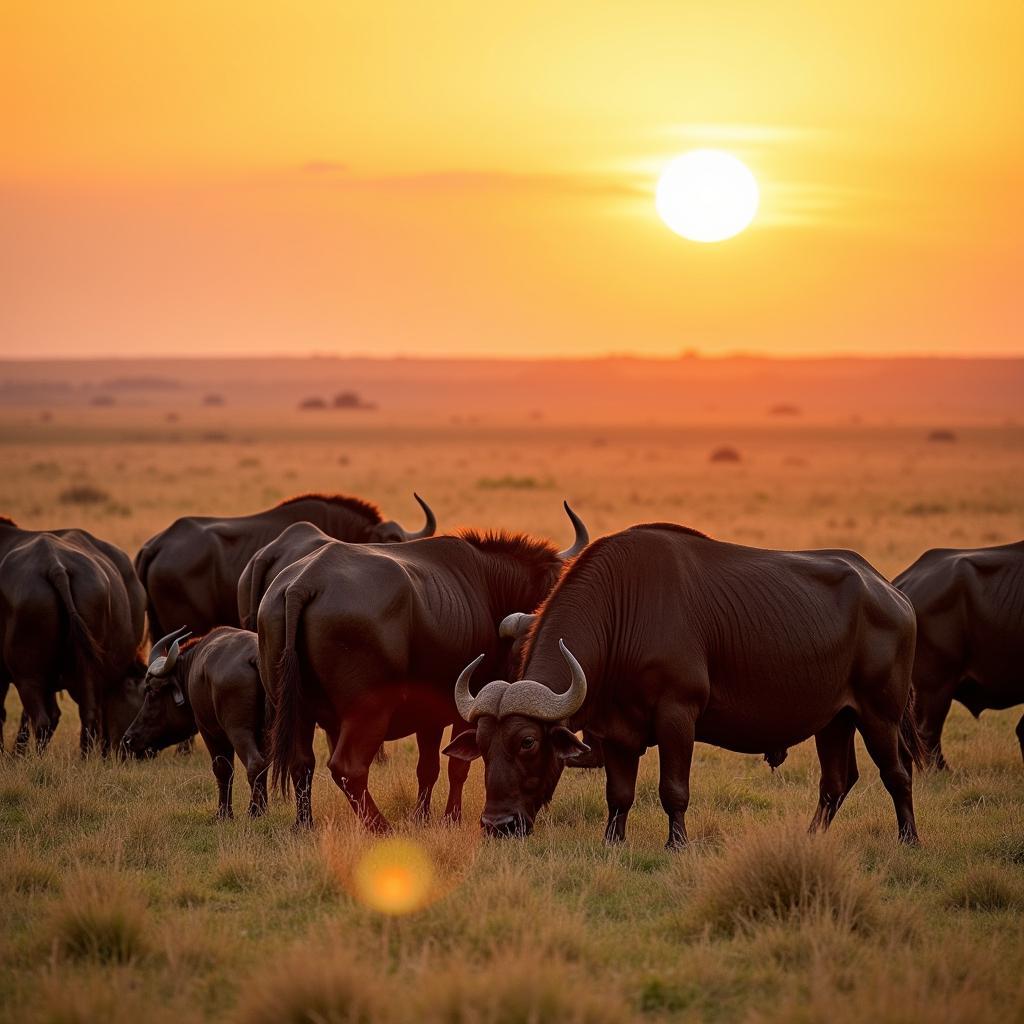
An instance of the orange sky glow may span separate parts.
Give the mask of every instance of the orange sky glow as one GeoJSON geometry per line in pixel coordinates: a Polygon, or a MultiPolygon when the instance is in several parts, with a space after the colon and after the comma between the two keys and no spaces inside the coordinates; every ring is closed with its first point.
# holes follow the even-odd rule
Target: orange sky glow
{"type": "Polygon", "coordinates": [[[3,6],[0,32],[0,356],[330,353],[383,355],[674,355],[680,352],[1021,354],[1024,262],[1024,5],[1017,3],[667,3],[379,4],[310,0],[300,4],[190,0],[169,4],[37,1],[3,6]],[[697,146],[726,149],[747,162],[761,186],[761,208],[750,229],[713,246],[686,242],[659,222],[652,197],[659,172],[672,157],[697,146]]]}

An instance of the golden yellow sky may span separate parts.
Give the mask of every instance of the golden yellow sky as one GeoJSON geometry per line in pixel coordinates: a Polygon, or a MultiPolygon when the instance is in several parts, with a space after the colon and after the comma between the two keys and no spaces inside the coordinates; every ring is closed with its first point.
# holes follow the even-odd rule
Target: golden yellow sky
{"type": "Polygon", "coordinates": [[[809,3],[395,3],[77,2],[33,2],[0,5],[0,353],[16,355],[277,352],[525,355],[750,351],[768,353],[894,352],[1021,353],[1024,202],[1024,3],[809,3]],[[762,209],[748,232],[715,246],[686,242],[659,223],[652,202],[658,172],[671,157],[697,145],[726,148],[746,161],[762,184],[762,209]]]}

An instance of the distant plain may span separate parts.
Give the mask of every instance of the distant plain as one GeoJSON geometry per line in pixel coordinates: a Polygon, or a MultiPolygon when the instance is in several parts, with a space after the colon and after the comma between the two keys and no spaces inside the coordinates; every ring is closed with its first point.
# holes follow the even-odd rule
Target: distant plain
{"type": "MultiPolygon", "coordinates": [[[[206,1020],[296,1021],[598,1022],[620,1020],[899,1022],[1007,1021],[1024,1017],[1024,773],[1013,729],[1020,712],[987,713],[979,723],[955,707],[944,744],[953,772],[918,776],[915,788],[922,849],[898,848],[890,802],[861,749],[861,779],[826,838],[802,835],[818,796],[813,744],[803,744],[776,773],[756,758],[701,747],[694,766],[690,851],[665,854],[655,751],[645,757],[628,841],[621,850],[602,847],[603,775],[569,771],[529,841],[482,842],[476,823],[483,797],[479,765],[471,773],[462,827],[398,825],[430,857],[435,878],[423,909],[403,917],[383,917],[355,897],[351,873],[370,844],[320,762],[314,794],[321,824],[311,836],[291,834],[291,807],[277,799],[264,821],[244,820],[244,779],[235,791],[236,821],[214,824],[214,784],[204,749],[139,765],[77,759],[75,708],[65,698],[61,726],[46,755],[0,764],[0,1019],[52,1021],[206,1020]]],[[[853,547],[891,577],[929,547],[997,544],[1024,537],[1024,429],[1005,414],[884,416],[847,409],[770,416],[770,400],[744,418],[709,415],[684,422],[563,422],[547,407],[515,424],[502,410],[443,416],[408,410],[298,412],[293,400],[206,407],[162,395],[109,407],[23,401],[0,410],[0,510],[28,529],[80,525],[130,550],[181,514],[248,512],[310,490],[366,496],[412,529],[419,527],[413,489],[431,501],[443,530],[465,525],[528,530],[567,544],[571,536],[559,503],[567,497],[596,536],[639,522],[670,520],[737,543],[780,548],[853,547]],[[739,461],[709,460],[724,445],[736,450],[739,461]],[[936,427],[953,439],[928,440],[936,427]]],[[[414,801],[413,748],[407,740],[370,777],[384,812],[401,823],[414,801]]],[[[19,711],[13,694],[8,703],[8,748],[19,711]]]]}

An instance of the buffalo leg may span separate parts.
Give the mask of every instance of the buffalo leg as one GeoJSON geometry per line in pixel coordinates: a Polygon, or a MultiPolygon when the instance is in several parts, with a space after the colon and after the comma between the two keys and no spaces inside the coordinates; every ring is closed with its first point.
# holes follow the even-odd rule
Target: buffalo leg
{"type": "Polygon", "coordinates": [[[227,820],[233,818],[232,797],[232,786],[234,771],[234,751],[231,745],[225,740],[206,741],[211,757],[212,769],[218,785],[218,806],[216,814],[217,820],[227,820]]]}
{"type": "Polygon", "coordinates": [[[6,699],[10,683],[7,679],[0,681],[0,755],[4,752],[5,748],[4,739],[4,730],[7,718],[6,707],[6,699]]]}
{"type": "Polygon", "coordinates": [[[36,749],[39,754],[44,751],[57,725],[60,716],[60,712],[54,692],[47,687],[30,683],[19,689],[24,709],[15,747],[15,754],[24,755],[27,751],[30,725],[35,738],[36,749]]]}
{"type": "Polygon", "coordinates": [[[956,685],[952,683],[938,685],[929,680],[924,686],[915,684],[915,702],[914,713],[923,745],[927,753],[928,765],[938,770],[943,770],[949,767],[943,755],[941,741],[944,725],[951,708],[956,685]]]}
{"type": "Polygon", "coordinates": [[[424,823],[430,819],[432,792],[440,773],[440,745],[444,730],[443,726],[420,729],[416,734],[418,749],[417,773],[418,789],[417,803],[413,812],[414,820],[424,823]]]}
{"type": "Polygon", "coordinates": [[[668,834],[666,849],[673,850],[682,849],[687,843],[685,816],[689,801],[689,780],[695,736],[696,713],[688,707],[670,706],[659,710],[655,726],[660,760],[659,795],[664,810],[668,818],[668,834]]]}
{"type": "Polygon", "coordinates": [[[1016,727],[1016,734],[1021,750],[1022,758],[1024,758],[1024,716],[1023,714],[1016,727]]]}
{"type": "Polygon", "coordinates": [[[915,845],[919,842],[913,808],[912,775],[905,767],[900,754],[898,723],[881,717],[868,709],[863,709],[858,721],[858,726],[870,756],[878,768],[883,784],[893,800],[897,821],[900,841],[915,845]]]}
{"type": "Polygon", "coordinates": [[[304,716],[299,724],[299,738],[295,748],[295,754],[291,768],[291,776],[296,799],[296,820],[294,826],[296,830],[308,829],[313,827],[312,803],[311,799],[313,775],[315,766],[315,758],[313,746],[316,724],[312,717],[304,716]]]}
{"type": "Polygon", "coordinates": [[[235,751],[245,767],[251,793],[248,811],[249,817],[258,817],[264,814],[267,808],[267,762],[254,737],[249,735],[234,742],[235,751]]]}
{"type": "Polygon", "coordinates": [[[615,844],[624,841],[628,814],[634,802],[636,781],[639,763],[639,754],[611,742],[606,741],[603,746],[606,772],[606,795],[608,810],[608,818],[604,838],[606,844],[615,844]]]}
{"type": "MultiPolygon", "coordinates": [[[[445,811],[442,820],[449,824],[458,824],[462,817],[462,801],[464,789],[471,767],[471,763],[451,756],[448,760],[447,772],[449,788],[445,811]]],[[[461,719],[457,719],[451,726],[450,736],[452,740],[470,727],[461,719]]]]}
{"type": "Polygon", "coordinates": [[[13,750],[16,756],[24,756],[27,752],[29,741],[31,737],[31,723],[27,712],[24,709],[20,717],[18,729],[15,738],[14,746],[13,750]]]}
{"type": "Polygon", "coordinates": [[[809,832],[826,831],[849,792],[859,777],[856,762],[854,735],[856,727],[851,716],[844,710],[815,736],[815,740],[821,771],[819,804],[811,822],[809,832]]]}
{"type": "Polygon", "coordinates": [[[333,779],[342,791],[362,823],[371,831],[381,833],[389,830],[390,826],[376,805],[368,789],[369,768],[387,732],[388,719],[383,713],[374,717],[366,716],[353,716],[343,723],[329,766],[333,779]]]}

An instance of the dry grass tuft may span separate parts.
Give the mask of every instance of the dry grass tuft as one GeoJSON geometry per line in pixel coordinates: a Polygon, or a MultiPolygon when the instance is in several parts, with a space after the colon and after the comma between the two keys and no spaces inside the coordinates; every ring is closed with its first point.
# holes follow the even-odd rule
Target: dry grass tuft
{"type": "Polygon", "coordinates": [[[734,934],[761,922],[830,919],[851,930],[870,928],[877,921],[881,905],[877,883],[863,874],[856,861],[827,836],[809,836],[801,828],[776,826],[753,831],[728,843],[722,855],[708,860],[698,868],[694,898],[691,909],[693,923],[716,934],[734,934]]]}
{"type": "Polygon", "coordinates": [[[108,963],[129,963],[140,959],[150,951],[147,936],[148,923],[146,909],[135,888],[119,875],[78,873],[65,884],[63,898],[53,907],[51,925],[52,943],[58,954],[74,960],[108,963]]]}
{"type": "Polygon", "coordinates": [[[49,975],[34,989],[30,1007],[24,1007],[20,1019],[46,1024],[134,1024],[143,1019],[149,1024],[157,1024],[180,1019],[157,1006],[142,993],[131,977],[124,974],[125,968],[119,968],[116,973],[108,969],[90,971],[83,975],[69,976],[66,969],[58,967],[54,973],[49,975]]]}
{"type": "Polygon", "coordinates": [[[945,903],[947,907],[980,911],[1024,910],[1024,881],[1018,867],[982,863],[971,867],[963,874],[951,882],[945,893],[945,903]]]}
{"type": "Polygon", "coordinates": [[[415,1019],[423,1024],[590,1024],[617,1024],[631,1017],[630,1009],[620,994],[599,983],[578,984],[569,964],[550,959],[542,960],[520,955],[514,959],[498,959],[485,967],[469,971],[457,964],[419,979],[415,982],[416,1004],[415,1019]]]}
{"type": "Polygon", "coordinates": [[[352,963],[350,950],[340,949],[329,959],[321,952],[315,956],[296,954],[268,972],[251,986],[242,1003],[236,1019],[241,1024],[368,1024],[387,1019],[385,993],[394,991],[372,968],[352,963]]]}
{"type": "Polygon", "coordinates": [[[0,862],[0,891],[29,895],[39,893],[60,891],[60,876],[52,864],[41,860],[19,836],[3,852],[0,862]]]}

